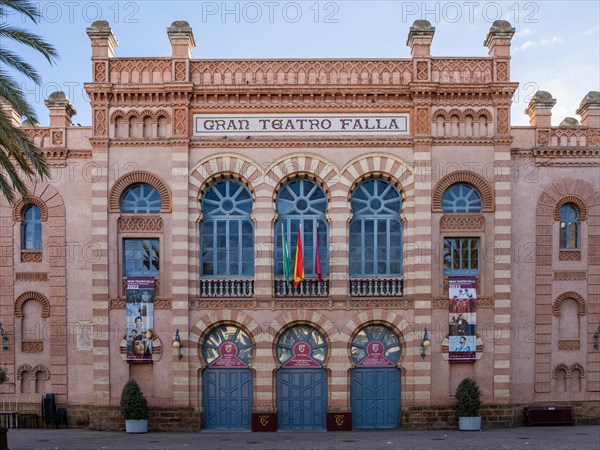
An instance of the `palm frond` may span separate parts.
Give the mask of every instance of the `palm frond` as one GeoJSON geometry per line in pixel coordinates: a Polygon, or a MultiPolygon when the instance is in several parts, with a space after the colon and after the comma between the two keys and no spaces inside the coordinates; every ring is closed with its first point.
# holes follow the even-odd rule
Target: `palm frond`
{"type": "Polygon", "coordinates": [[[0,48],[0,62],[14,69],[30,79],[35,83],[39,85],[41,82],[41,78],[36,70],[28,63],[15,53],[7,49],[0,48]]]}
{"type": "Polygon", "coordinates": [[[16,28],[5,24],[0,26],[0,38],[5,37],[35,50],[41,54],[52,64],[58,59],[58,53],[54,47],[39,36],[21,28],[16,28]]]}
{"type": "Polygon", "coordinates": [[[37,116],[35,112],[27,102],[24,94],[20,86],[1,69],[0,70],[0,99],[9,104],[16,111],[19,116],[24,116],[33,123],[38,122],[37,116]]]}
{"type": "Polygon", "coordinates": [[[0,0],[0,17],[6,14],[3,13],[3,9],[11,9],[22,14],[26,16],[35,23],[38,23],[38,21],[41,16],[39,9],[34,4],[29,1],[25,0],[0,0]]]}

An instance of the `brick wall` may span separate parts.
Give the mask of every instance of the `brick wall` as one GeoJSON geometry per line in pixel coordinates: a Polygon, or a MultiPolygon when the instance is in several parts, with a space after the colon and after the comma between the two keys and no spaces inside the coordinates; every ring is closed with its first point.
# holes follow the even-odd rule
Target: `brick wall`
{"type": "MultiPolygon", "coordinates": [[[[482,422],[482,429],[522,426],[524,417],[523,411],[526,406],[571,406],[575,408],[576,424],[600,424],[600,404],[593,402],[566,402],[561,403],[506,405],[484,405],[481,410],[482,422]]],[[[69,428],[88,428],[101,431],[124,431],[125,424],[118,407],[92,407],[80,405],[72,405],[67,407],[69,428]]],[[[458,420],[453,405],[433,407],[411,407],[403,408],[401,414],[401,425],[403,429],[414,430],[453,429],[458,428],[458,420]]],[[[197,431],[201,429],[201,413],[193,410],[193,408],[181,407],[183,408],[150,408],[149,423],[149,431],[197,431]]],[[[40,406],[32,404],[21,404],[20,411],[40,414],[40,406]]]]}

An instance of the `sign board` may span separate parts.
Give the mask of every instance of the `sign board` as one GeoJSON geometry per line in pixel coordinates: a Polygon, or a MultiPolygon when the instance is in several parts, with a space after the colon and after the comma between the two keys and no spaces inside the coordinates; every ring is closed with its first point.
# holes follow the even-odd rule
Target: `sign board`
{"type": "Polygon", "coordinates": [[[272,136],[306,136],[310,135],[329,136],[369,135],[386,136],[407,136],[409,132],[409,113],[393,113],[391,114],[255,114],[250,115],[238,114],[197,114],[193,115],[194,131],[194,136],[203,137],[229,137],[272,136]]]}

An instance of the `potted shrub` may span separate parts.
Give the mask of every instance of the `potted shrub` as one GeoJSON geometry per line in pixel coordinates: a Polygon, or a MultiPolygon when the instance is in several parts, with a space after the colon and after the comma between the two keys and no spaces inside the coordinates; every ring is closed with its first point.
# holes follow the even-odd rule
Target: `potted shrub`
{"type": "Polygon", "coordinates": [[[148,404],[138,384],[135,380],[131,380],[124,385],[122,392],[120,404],[121,415],[122,415],[126,422],[126,432],[131,433],[146,433],[148,430],[148,404]]]}
{"type": "Polygon", "coordinates": [[[481,430],[481,424],[480,409],[481,405],[480,396],[481,395],[479,387],[473,378],[464,378],[457,388],[455,396],[456,400],[455,404],[458,417],[459,417],[459,430],[481,430]]]}

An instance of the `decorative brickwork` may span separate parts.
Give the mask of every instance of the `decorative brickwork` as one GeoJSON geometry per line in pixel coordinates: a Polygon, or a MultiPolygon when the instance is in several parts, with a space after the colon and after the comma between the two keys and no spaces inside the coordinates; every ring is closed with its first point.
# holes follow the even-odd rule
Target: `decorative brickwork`
{"type": "Polygon", "coordinates": [[[171,212],[171,203],[172,205],[171,195],[168,187],[162,179],[152,173],[143,171],[135,171],[127,174],[118,179],[113,186],[110,192],[109,199],[109,212],[120,212],[120,203],[121,197],[126,189],[132,185],[140,183],[148,184],[157,190],[161,197],[162,204],[160,212],[165,213],[171,212]]]}
{"type": "Polygon", "coordinates": [[[48,274],[44,272],[19,272],[15,273],[15,280],[18,281],[47,281],[48,279],[48,274]]]}
{"type": "Polygon", "coordinates": [[[43,341],[21,341],[21,351],[25,353],[30,353],[43,352],[43,341]]]}
{"type": "Polygon", "coordinates": [[[569,299],[575,300],[578,304],[578,316],[585,316],[587,311],[586,307],[586,303],[582,296],[575,292],[565,292],[557,297],[552,306],[552,311],[553,315],[557,317],[560,316],[560,308],[561,304],[564,300],[569,299]]]}
{"type": "Polygon", "coordinates": [[[580,344],[579,340],[559,340],[559,344],[558,346],[559,350],[568,350],[566,351],[573,350],[579,350],[580,346],[580,344]]]}
{"type": "Polygon", "coordinates": [[[29,300],[33,300],[38,302],[42,307],[42,311],[41,318],[48,318],[50,315],[50,304],[47,298],[41,294],[36,292],[26,292],[18,297],[15,302],[14,307],[14,316],[22,319],[24,317],[22,308],[24,303],[29,300]]]}
{"type": "MultiPolygon", "coordinates": [[[[558,296],[554,302],[550,305],[549,295],[552,291],[553,277],[551,252],[558,247],[558,242],[553,242],[552,230],[558,203],[563,199],[580,199],[587,213],[589,225],[587,236],[588,250],[587,273],[600,274],[600,259],[592,255],[600,254],[600,195],[594,186],[581,179],[554,179],[539,197],[536,210],[536,284],[535,291],[536,313],[535,384],[536,400],[547,399],[551,391],[551,368],[550,368],[552,341],[551,327],[544,326],[551,322],[551,316],[560,316],[560,303],[567,298],[574,299],[579,304],[578,316],[587,315],[587,328],[582,335],[588,337],[594,333],[600,318],[600,311],[597,304],[587,305],[582,294],[574,292],[566,292],[558,296]]],[[[598,359],[591,346],[581,341],[579,349],[585,349],[587,360],[587,379],[586,388],[588,392],[594,392],[600,389],[595,380],[600,377],[600,368],[592,362],[598,359]]],[[[600,291],[600,281],[597,276],[587,280],[587,292],[585,296],[589,298],[600,291]]]]}
{"type": "Polygon", "coordinates": [[[482,198],[482,212],[492,212],[494,209],[494,196],[491,188],[487,181],[482,176],[470,171],[456,171],[444,176],[438,183],[434,189],[432,203],[432,212],[443,212],[442,207],[442,197],[447,188],[456,183],[466,183],[471,185],[478,190],[482,198]]]}
{"type": "Polygon", "coordinates": [[[21,250],[20,257],[21,255],[21,262],[26,263],[38,263],[42,262],[43,258],[43,254],[42,251],[29,251],[21,250]]]}
{"type": "Polygon", "coordinates": [[[40,220],[43,222],[46,222],[48,218],[48,209],[45,203],[41,198],[28,196],[30,197],[19,199],[15,204],[13,208],[13,217],[15,221],[20,223],[22,220],[22,214],[25,207],[30,205],[34,205],[40,208],[41,216],[40,220]]]}
{"type": "Polygon", "coordinates": [[[459,231],[463,230],[468,231],[476,231],[480,232],[485,230],[485,221],[483,215],[452,215],[446,214],[440,218],[440,227],[441,231],[459,231]]]}
{"type": "Polygon", "coordinates": [[[163,232],[163,222],[161,217],[143,217],[145,216],[135,217],[123,216],[118,219],[118,227],[120,232],[163,232]]]}
{"type": "Polygon", "coordinates": [[[560,210],[562,206],[568,203],[572,203],[576,205],[579,211],[579,221],[582,222],[587,220],[588,214],[588,209],[585,203],[579,196],[573,195],[567,195],[569,196],[562,197],[557,203],[555,207],[553,216],[555,221],[560,221],[560,210]]]}
{"type": "Polygon", "coordinates": [[[508,63],[506,62],[498,62],[497,65],[497,81],[509,81],[508,67],[508,63]]]}
{"type": "Polygon", "coordinates": [[[581,251],[576,250],[570,251],[560,250],[559,253],[559,260],[562,261],[580,261],[581,259],[581,251]]]}
{"type": "Polygon", "coordinates": [[[587,273],[583,271],[555,271],[553,277],[554,280],[561,280],[565,281],[570,280],[585,280],[587,277],[587,273]]]}

